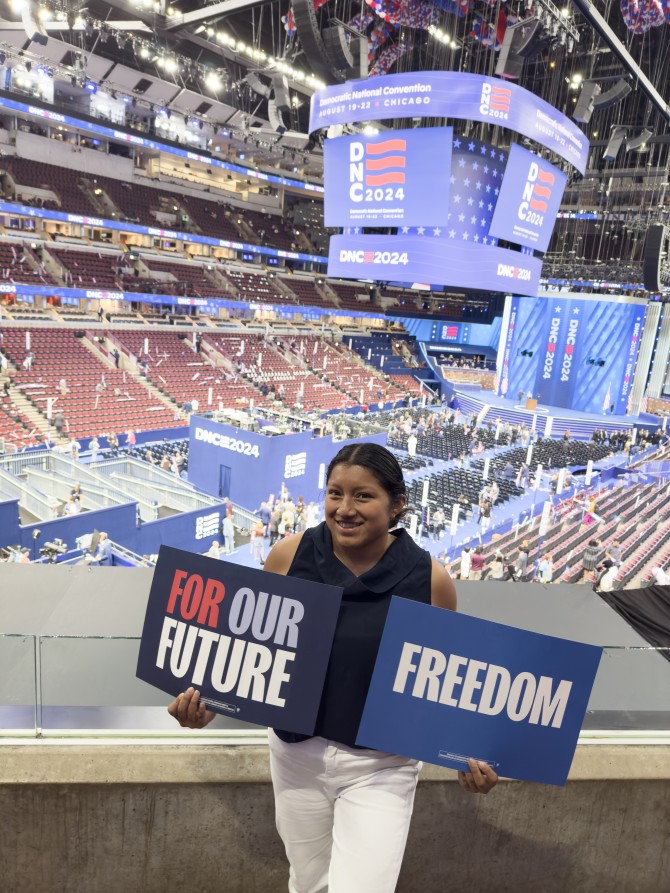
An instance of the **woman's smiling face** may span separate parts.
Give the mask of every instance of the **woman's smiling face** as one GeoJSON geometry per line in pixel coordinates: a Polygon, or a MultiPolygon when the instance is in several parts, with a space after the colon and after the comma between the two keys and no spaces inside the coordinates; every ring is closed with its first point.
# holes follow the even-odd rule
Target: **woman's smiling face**
{"type": "Polygon", "coordinates": [[[325,518],[335,546],[344,549],[365,548],[377,543],[386,543],[391,522],[403,508],[404,500],[392,501],[389,494],[370,470],[358,465],[338,464],[333,468],[326,487],[325,518]]]}

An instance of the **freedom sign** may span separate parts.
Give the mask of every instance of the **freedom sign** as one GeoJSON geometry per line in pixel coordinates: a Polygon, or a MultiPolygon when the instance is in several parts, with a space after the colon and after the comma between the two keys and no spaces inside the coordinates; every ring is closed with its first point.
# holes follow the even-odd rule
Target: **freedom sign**
{"type": "Polygon", "coordinates": [[[304,734],[313,733],[342,595],[341,588],[274,574],[163,546],[160,550],[146,612],[136,674],[141,679],[174,696],[191,686],[200,690],[207,708],[243,721],[304,734]]]}
{"type": "Polygon", "coordinates": [[[602,648],[533,633],[395,597],[392,599],[356,744],[466,771],[468,756],[489,763],[499,775],[548,784],[565,784],[602,652],[602,648]]]}
{"type": "Polygon", "coordinates": [[[445,225],[448,221],[453,130],[450,126],[430,129],[388,131],[372,136],[359,134],[328,139],[324,145],[324,221],[326,226],[333,227],[393,225],[428,226],[445,225]]]}

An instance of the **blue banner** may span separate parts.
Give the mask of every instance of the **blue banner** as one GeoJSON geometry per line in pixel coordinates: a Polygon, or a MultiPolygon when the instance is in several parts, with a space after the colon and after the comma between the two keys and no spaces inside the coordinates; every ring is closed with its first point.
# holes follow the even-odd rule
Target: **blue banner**
{"type": "Polygon", "coordinates": [[[389,131],[374,136],[356,135],[325,140],[324,149],[324,183],[325,187],[324,222],[327,227],[396,225],[429,226],[446,224],[448,219],[451,167],[452,127],[389,131]]]}
{"type": "Polygon", "coordinates": [[[453,71],[437,71],[394,74],[327,87],[311,96],[310,133],[332,125],[398,118],[447,118],[481,122],[502,126],[530,138],[565,159],[584,175],[587,166],[589,143],[587,137],[570,119],[546,102],[520,86],[493,77],[453,71]]]}
{"type": "Polygon", "coordinates": [[[602,648],[529,632],[394,597],[391,603],[356,744],[466,771],[468,756],[489,763],[499,775],[547,784],[565,784],[602,652],[602,648]]]}
{"type": "Polygon", "coordinates": [[[162,546],[154,574],[145,617],[136,676],[174,696],[191,686],[201,691],[202,699],[210,710],[244,721],[304,734],[313,733],[342,594],[339,588],[268,573],[162,546]]]}
{"type": "Polygon", "coordinates": [[[489,230],[491,235],[543,252],[547,250],[567,180],[567,175],[538,156],[514,144],[511,148],[500,192],[489,230]]]}
{"type": "Polygon", "coordinates": [[[543,403],[598,414],[609,413],[626,414],[645,315],[645,303],[631,303],[613,298],[598,300],[581,295],[570,297],[513,298],[510,319],[504,349],[500,393],[530,392],[543,403]]]}
{"type": "Polygon", "coordinates": [[[450,236],[448,231],[446,238],[405,235],[387,236],[365,235],[343,235],[331,237],[327,276],[337,278],[387,280],[391,279],[403,282],[425,282],[494,291],[514,291],[521,294],[535,295],[538,288],[542,264],[540,260],[529,255],[488,245],[474,244],[463,236],[460,240],[450,236]]]}

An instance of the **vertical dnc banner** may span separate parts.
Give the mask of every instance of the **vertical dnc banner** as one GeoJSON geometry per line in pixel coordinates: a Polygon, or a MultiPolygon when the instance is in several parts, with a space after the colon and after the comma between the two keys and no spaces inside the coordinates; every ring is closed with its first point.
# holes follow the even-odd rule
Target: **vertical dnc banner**
{"type": "Polygon", "coordinates": [[[567,180],[567,176],[555,166],[517,145],[512,144],[498,199],[489,231],[492,236],[535,249],[543,252],[547,250],[567,180]]]}
{"type": "Polygon", "coordinates": [[[489,763],[500,775],[559,786],[566,782],[603,648],[525,631],[396,597],[392,598],[357,738],[357,744],[466,771],[468,757],[489,763]]]}
{"type": "Polygon", "coordinates": [[[355,135],[326,140],[324,147],[324,222],[328,227],[371,226],[383,224],[418,226],[446,225],[449,203],[451,169],[452,127],[390,131],[375,136],[355,135]]]}
{"type": "Polygon", "coordinates": [[[145,617],[136,673],[137,677],[174,696],[191,686],[200,690],[207,708],[240,720],[306,734],[313,733],[343,590],[330,586],[268,573],[162,546],[154,574],[145,617]]]}

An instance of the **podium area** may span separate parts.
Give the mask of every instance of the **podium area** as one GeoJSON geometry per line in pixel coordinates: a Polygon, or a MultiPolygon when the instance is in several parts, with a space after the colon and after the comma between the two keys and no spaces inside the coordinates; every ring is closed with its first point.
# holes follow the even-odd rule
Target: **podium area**
{"type": "MultiPolygon", "coordinates": [[[[3,821],[3,889],[15,893],[173,893],[191,890],[215,893],[279,893],[287,890],[288,866],[275,829],[266,730],[220,718],[203,732],[180,729],[165,712],[169,697],[134,678],[138,644],[152,569],[125,569],[122,589],[116,568],[53,567],[5,565],[1,576],[2,591],[22,594],[0,603],[0,713],[0,815],[3,821]]],[[[453,771],[428,764],[423,767],[398,893],[430,893],[536,891],[544,893],[663,893],[667,888],[667,804],[670,793],[670,664],[589,589],[580,586],[467,582],[458,586],[461,612],[606,647],[567,785],[562,788],[504,779],[486,798],[462,792],[453,771]]]]}

